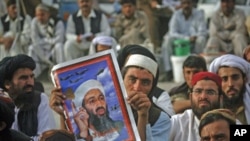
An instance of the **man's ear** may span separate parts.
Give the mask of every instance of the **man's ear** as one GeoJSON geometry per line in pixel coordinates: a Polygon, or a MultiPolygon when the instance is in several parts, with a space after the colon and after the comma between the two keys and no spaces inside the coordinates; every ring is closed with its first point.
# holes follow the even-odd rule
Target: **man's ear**
{"type": "Polygon", "coordinates": [[[4,130],[6,127],[7,126],[5,122],[4,121],[0,121],[0,131],[4,130]]]}
{"type": "Polygon", "coordinates": [[[4,86],[8,91],[10,87],[10,81],[9,80],[5,80],[4,85],[4,86]]]}

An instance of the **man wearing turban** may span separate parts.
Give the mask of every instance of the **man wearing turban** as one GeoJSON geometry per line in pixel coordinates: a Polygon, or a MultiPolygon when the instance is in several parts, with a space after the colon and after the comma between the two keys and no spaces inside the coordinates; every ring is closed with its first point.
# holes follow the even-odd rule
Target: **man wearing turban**
{"type": "Polygon", "coordinates": [[[250,66],[248,62],[241,57],[234,55],[230,54],[226,54],[219,57],[214,60],[210,65],[209,71],[216,73],[222,78],[222,89],[224,96],[223,100],[224,104],[224,108],[228,108],[229,109],[236,114],[236,118],[243,124],[250,124],[250,103],[249,105],[250,97],[250,89],[249,85],[250,81],[250,66]]]}
{"type": "Polygon", "coordinates": [[[3,90],[7,92],[14,102],[15,104],[15,120],[12,126],[12,128],[20,131],[31,137],[36,141],[38,140],[39,134],[47,130],[55,128],[55,123],[53,114],[48,104],[48,96],[44,93],[38,92],[34,90],[34,75],[33,70],[36,68],[34,60],[30,57],[26,55],[21,54],[16,56],[10,57],[5,57],[0,63],[0,86],[3,90]]]}

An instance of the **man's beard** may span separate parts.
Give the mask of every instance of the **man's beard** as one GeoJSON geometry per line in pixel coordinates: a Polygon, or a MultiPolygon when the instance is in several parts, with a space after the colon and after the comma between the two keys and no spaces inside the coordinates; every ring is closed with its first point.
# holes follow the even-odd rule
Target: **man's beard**
{"type": "Polygon", "coordinates": [[[242,89],[239,94],[239,95],[232,97],[231,98],[227,97],[228,96],[224,93],[223,92],[224,98],[223,97],[224,101],[223,99],[224,104],[223,102],[225,108],[233,109],[238,107],[235,106],[240,106],[238,105],[242,104],[243,100],[243,95],[245,92],[245,88],[242,88],[242,89]]]}
{"type": "Polygon", "coordinates": [[[32,108],[33,100],[34,93],[32,92],[29,92],[25,93],[20,93],[14,100],[15,105],[19,108],[22,109],[27,110],[31,108],[32,108]]]}
{"type": "Polygon", "coordinates": [[[89,124],[91,124],[95,127],[95,131],[96,129],[97,131],[102,133],[106,131],[109,131],[110,129],[114,129],[115,127],[114,121],[109,117],[108,116],[108,112],[106,109],[106,114],[105,114],[101,116],[94,115],[93,113],[89,112],[88,112],[90,117],[89,118],[89,124]]]}
{"type": "Polygon", "coordinates": [[[214,102],[212,103],[208,101],[206,101],[210,103],[210,106],[203,107],[199,108],[198,105],[194,104],[192,100],[191,107],[193,112],[199,120],[203,114],[211,110],[220,108],[220,104],[218,99],[218,102],[214,102]]]}
{"type": "Polygon", "coordinates": [[[12,87],[9,89],[8,93],[13,100],[14,102],[19,96],[19,100],[22,96],[19,95],[24,95],[24,94],[33,92],[34,88],[35,87],[31,85],[27,85],[25,86],[21,89],[19,89],[15,88],[13,84],[12,83],[12,87]],[[32,88],[32,91],[26,91],[26,89],[29,89],[27,88],[32,88]]]}

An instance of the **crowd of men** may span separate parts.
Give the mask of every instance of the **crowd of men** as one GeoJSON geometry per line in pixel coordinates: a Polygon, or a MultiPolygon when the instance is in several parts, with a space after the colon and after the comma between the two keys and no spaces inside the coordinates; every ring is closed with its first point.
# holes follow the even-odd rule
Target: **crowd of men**
{"type": "Polygon", "coordinates": [[[68,17],[66,25],[60,18],[54,16],[47,5],[41,3],[36,6],[34,17],[17,13],[17,0],[6,0],[7,13],[1,15],[0,30],[0,140],[13,141],[18,140],[33,141],[47,140],[42,136],[52,130],[57,139],[62,138],[61,133],[71,139],[79,141],[86,140],[115,140],[123,127],[123,123],[113,120],[109,115],[103,84],[94,79],[87,81],[79,86],[74,93],[77,98],[74,102],[76,107],[73,117],[80,130],[78,134],[72,135],[67,127],[65,114],[63,108],[66,98],[60,87],[53,88],[49,97],[48,96],[37,79],[44,70],[62,62],[68,61],[109,49],[114,50],[121,73],[123,84],[127,93],[126,102],[131,108],[134,121],[141,141],[200,141],[221,139],[229,141],[230,125],[237,124],[250,124],[250,72],[248,39],[247,29],[250,25],[245,14],[235,7],[235,0],[221,0],[221,5],[211,18],[208,28],[202,10],[196,9],[196,1],[190,0],[151,0],[147,1],[135,0],[120,0],[121,13],[117,15],[115,22],[111,26],[106,15],[100,10],[93,8],[94,0],[77,0],[79,9],[68,17]],[[183,64],[183,74],[185,82],[179,86],[174,87],[168,92],[158,87],[159,75],[159,64],[154,53],[155,48],[161,48],[167,79],[171,82],[172,65],[169,58],[174,54],[174,42],[181,39],[188,40],[192,55],[187,57],[183,64]],[[60,130],[56,130],[56,126],[53,111],[60,116],[60,130]],[[206,56],[216,56],[207,69],[206,56]],[[118,44],[122,47],[116,51],[118,44]],[[153,51],[148,48],[154,46],[153,51]]]}

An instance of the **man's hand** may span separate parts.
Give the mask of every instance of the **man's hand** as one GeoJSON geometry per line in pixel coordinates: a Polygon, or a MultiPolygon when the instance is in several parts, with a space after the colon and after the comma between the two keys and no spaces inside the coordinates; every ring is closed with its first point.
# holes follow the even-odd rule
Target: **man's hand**
{"type": "Polygon", "coordinates": [[[52,109],[59,114],[59,115],[64,116],[64,112],[63,107],[64,101],[66,98],[66,96],[62,94],[61,89],[59,88],[54,88],[51,92],[51,94],[49,104],[51,108],[52,109]]]}
{"type": "Polygon", "coordinates": [[[149,108],[150,110],[151,103],[147,95],[147,94],[140,92],[134,92],[136,91],[132,92],[129,95],[128,93],[128,97],[127,99],[128,103],[132,106],[133,109],[137,110],[138,114],[138,116],[147,116],[148,114],[149,108]]]}
{"type": "Polygon", "coordinates": [[[89,116],[87,112],[84,108],[80,107],[78,112],[77,113],[75,108],[75,107],[71,109],[73,109],[74,119],[80,131],[80,137],[83,138],[87,138],[88,136],[88,126],[89,126],[88,122],[89,116]]]}
{"type": "Polygon", "coordinates": [[[9,51],[11,47],[14,40],[14,38],[12,37],[4,37],[3,39],[3,43],[6,51],[9,51]]]}

